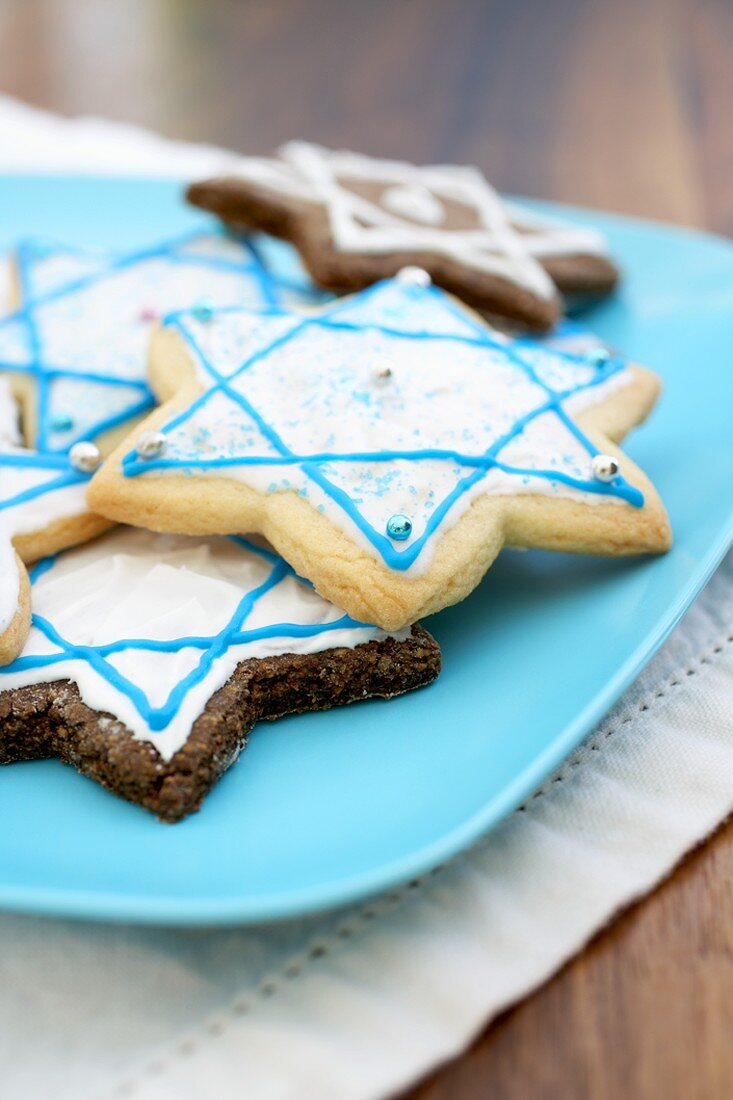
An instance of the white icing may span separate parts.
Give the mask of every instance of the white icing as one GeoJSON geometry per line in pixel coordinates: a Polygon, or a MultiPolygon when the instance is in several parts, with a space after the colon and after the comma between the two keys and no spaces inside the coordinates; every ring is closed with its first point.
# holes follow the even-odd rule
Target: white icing
{"type": "Polygon", "coordinates": [[[606,243],[600,234],[530,213],[513,204],[505,204],[477,168],[450,166],[419,167],[403,162],[377,159],[343,151],[333,152],[305,142],[290,142],[279,149],[279,159],[241,158],[232,174],[302,201],[323,204],[328,212],[334,245],[341,251],[380,253],[418,250],[446,256],[477,270],[504,278],[547,300],[555,294],[554,285],[537,260],[551,256],[575,254],[606,254],[606,243]],[[481,228],[471,230],[452,230],[442,226],[446,214],[441,200],[452,200],[474,209],[481,228]],[[379,204],[354,194],[341,184],[361,180],[381,184],[385,187],[379,204]],[[532,229],[531,234],[518,233],[516,229],[532,229]]]}
{"type": "MultiPolygon", "coordinates": [[[[294,490],[376,556],[378,552],[348,512],[299,463],[241,464],[241,459],[282,455],[268,432],[273,430],[291,453],[298,456],[367,454],[375,460],[334,459],[319,463],[316,469],[355,506],[363,523],[382,536],[391,514],[409,515],[413,525],[410,537],[399,548],[407,548],[423,537],[435,511],[476,468],[449,457],[376,459],[383,452],[448,451],[471,456],[484,455],[496,441],[509,436],[517,423],[546,404],[549,393],[589,386],[564,400],[572,412],[605,399],[611,391],[632,381],[627,368],[596,384],[597,368],[590,362],[564,357],[539,343],[521,346],[522,362],[533,370],[541,385],[511,357],[512,343],[494,331],[495,348],[460,338],[477,336],[477,322],[442,296],[411,294],[392,281],[326,311],[336,320],[364,327],[334,329],[311,323],[286,340],[302,324],[298,316],[267,318],[245,311],[223,312],[204,324],[188,314],[180,323],[190,339],[199,381],[207,394],[177,426],[168,429],[165,459],[179,465],[159,473],[152,467],[134,476],[180,476],[181,469],[239,480],[262,492],[294,490]],[[209,364],[266,424],[265,430],[230,393],[217,388],[209,364]],[[375,382],[375,366],[392,370],[387,383],[375,382]],[[434,338],[423,333],[428,317],[434,338]]],[[[618,503],[614,496],[600,495],[530,471],[551,470],[587,483],[591,480],[588,451],[557,415],[542,416],[497,453],[502,462],[529,472],[520,474],[493,468],[455,500],[409,571],[419,573],[427,567],[435,541],[479,494],[538,493],[572,498],[593,505],[618,503]]]]}
{"type": "Polygon", "coordinates": [[[532,255],[540,259],[568,255],[584,255],[605,257],[609,255],[608,242],[603,234],[594,229],[565,223],[561,219],[545,215],[540,215],[517,203],[507,202],[506,207],[513,225],[520,231],[528,231],[524,243],[532,255]]]}
{"type": "Polygon", "coordinates": [[[426,187],[415,184],[395,185],[386,189],[381,198],[382,204],[395,213],[429,225],[440,225],[445,219],[445,208],[436,196],[426,187]]]}
{"type": "MultiPolygon", "coordinates": [[[[273,565],[240,544],[224,538],[201,539],[164,535],[120,527],[92,543],[63,554],[33,584],[34,614],[48,620],[69,645],[96,647],[131,639],[172,640],[196,636],[211,638],[226,628],[244,596],[268,579],[273,565]]],[[[346,627],[301,638],[289,636],[287,624],[324,624],[340,619],[343,613],[315,593],[309,585],[289,574],[258,600],[243,626],[247,630],[284,624],[275,637],[230,645],[215,660],[202,680],[186,693],[167,727],[154,731],[130,698],[111,683],[81,655],[40,668],[0,669],[0,691],[67,678],[77,683],[84,702],[95,710],[109,712],[126,725],[138,739],[150,742],[167,760],[185,743],[191,727],[213,694],[225,684],[240,661],[286,653],[311,653],[387,637],[385,633],[373,627],[346,627]]],[[[150,707],[162,707],[180,681],[196,667],[207,649],[184,647],[173,653],[131,648],[105,657],[111,665],[143,692],[150,707]]],[[[22,654],[22,659],[61,651],[34,625],[22,654]]]]}

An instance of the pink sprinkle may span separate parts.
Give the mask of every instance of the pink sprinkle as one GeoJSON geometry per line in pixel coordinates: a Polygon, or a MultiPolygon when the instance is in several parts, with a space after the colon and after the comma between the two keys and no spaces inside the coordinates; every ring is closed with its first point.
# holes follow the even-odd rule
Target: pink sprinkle
{"type": "Polygon", "coordinates": [[[139,319],[144,322],[150,322],[155,321],[158,317],[158,312],[153,308],[149,307],[145,307],[140,310],[139,319]]]}

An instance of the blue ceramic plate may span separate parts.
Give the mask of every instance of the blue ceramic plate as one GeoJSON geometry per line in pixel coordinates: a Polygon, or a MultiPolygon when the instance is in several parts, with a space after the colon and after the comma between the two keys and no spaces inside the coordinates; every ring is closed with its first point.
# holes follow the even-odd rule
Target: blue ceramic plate
{"type": "MultiPolygon", "coordinates": [[[[668,507],[677,539],[672,553],[658,560],[614,561],[538,553],[505,553],[470,600],[429,620],[444,653],[444,673],[437,684],[408,698],[284,720],[255,729],[246,752],[193,818],[170,828],[53,761],[0,768],[0,907],[83,917],[186,924],[241,922],[292,916],[353,900],[418,874],[466,846],[516,806],[587,733],[648,660],[707,580],[733,535],[733,245],[709,236],[608,215],[564,209],[562,215],[606,231],[626,273],[619,296],[587,313],[584,319],[612,344],[658,371],[665,381],[665,395],[651,422],[630,439],[627,452],[650,473],[668,507]]],[[[193,227],[203,219],[181,205],[178,186],[168,182],[13,177],[0,180],[0,231],[3,245],[22,233],[50,234],[71,241],[130,247],[193,227]]]]}

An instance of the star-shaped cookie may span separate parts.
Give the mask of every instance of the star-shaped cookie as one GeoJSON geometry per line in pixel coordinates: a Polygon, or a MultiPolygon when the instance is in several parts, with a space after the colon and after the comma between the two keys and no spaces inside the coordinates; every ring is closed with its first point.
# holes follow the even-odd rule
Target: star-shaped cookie
{"type": "Polygon", "coordinates": [[[92,508],[111,518],[156,529],[196,533],[260,532],[322,594],[358,618],[393,630],[463,598],[473,589],[504,544],[610,554],[658,553],[669,546],[669,524],[653,485],[613,444],[647,415],[659,391],[656,376],[594,346],[582,355],[531,339],[513,340],[494,330],[445,292],[424,284],[423,273],[408,269],[399,276],[310,313],[224,309],[203,320],[186,311],[172,316],[153,334],[150,383],[163,405],[124,442],[93,479],[87,496],[92,508]]]}
{"type": "Polygon", "coordinates": [[[276,257],[268,267],[254,244],[206,230],[123,254],[36,241],[21,244],[14,255],[14,310],[0,319],[0,536],[0,664],[17,653],[29,626],[28,586],[18,559],[28,562],[88,538],[109,525],[89,512],[84,499],[84,484],[100,459],[155,402],[146,382],[147,341],[154,319],[167,310],[195,305],[204,314],[216,305],[244,302],[263,307],[310,303],[323,298],[295,273],[278,274],[276,257]],[[20,406],[21,434],[18,412],[7,385],[20,406]]]}
{"type": "Polygon", "coordinates": [[[118,527],[94,542],[41,562],[32,570],[34,608],[33,627],[21,656],[0,670],[0,764],[56,755],[125,799],[138,803],[167,821],[176,821],[197,809],[206,793],[239,755],[251,727],[260,719],[331,707],[375,696],[390,697],[429,683],[440,671],[440,651],[431,637],[419,627],[392,635],[355,621],[322,599],[268,548],[245,540],[193,539],[118,527]]]}
{"type": "Polygon", "coordinates": [[[333,152],[305,142],[289,142],[272,158],[243,157],[228,176],[193,184],[188,191],[189,202],[215,213],[234,226],[257,227],[293,241],[315,281],[334,291],[352,291],[392,275],[405,265],[418,265],[429,272],[434,281],[481,311],[538,329],[549,329],[560,314],[558,291],[598,295],[612,290],[619,276],[600,233],[535,215],[519,207],[506,205],[476,168],[452,166],[421,167],[344,152],[333,152]]]}

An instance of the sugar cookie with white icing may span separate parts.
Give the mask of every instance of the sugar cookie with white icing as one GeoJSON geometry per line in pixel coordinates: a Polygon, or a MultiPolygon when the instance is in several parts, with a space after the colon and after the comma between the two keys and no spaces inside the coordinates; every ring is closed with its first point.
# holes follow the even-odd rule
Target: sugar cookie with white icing
{"type": "Polygon", "coordinates": [[[444,165],[424,167],[345,152],[333,152],[305,142],[289,142],[273,158],[243,157],[227,176],[193,184],[186,195],[193,204],[218,214],[229,225],[260,228],[294,242],[316,283],[334,291],[352,291],[394,274],[406,264],[426,268],[435,282],[483,312],[540,330],[549,329],[559,316],[560,302],[557,291],[598,295],[610,292],[619,277],[601,233],[534,214],[519,206],[505,204],[477,168],[444,165]]]}
{"type": "Polygon", "coordinates": [[[207,230],[123,253],[36,241],[20,244],[14,255],[14,311],[0,319],[0,575],[0,664],[18,653],[29,624],[28,585],[21,565],[88,539],[110,524],[87,509],[84,487],[99,461],[155,403],[146,380],[147,341],[155,319],[170,310],[193,305],[201,315],[218,304],[248,303],[262,308],[311,303],[315,292],[292,265],[285,267],[275,257],[265,263],[256,244],[207,230]],[[20,421],[10,392],[20,404],[20,421]]]}
{"type": "Polygon", "coordinates": [[[375,696],[387,698],[427,684],[439,673],[441,651],[420,626],[393,635],[355,621],[321,598],[267,547],[238,539],[201,539],[163,535],[121,527],[92,542],[40,563],[32,570],[34,614],[32,629],[20,657],[0,670],[0,764],[55,755],[119,795],[172,822],[190,814],[242,750],[249,730],[260,719],[331,707],[375,696]]]}
{"type": "Polygon", "coordinates": [[[153,334],[150,383],[163,405],[120,446],[90,482],[89,505],[110,518],[155,529],[202,534],[260,532],[323,595],[359,619],[393,630],[463,598],[475,587],[504,544],[612,555],[662,552],[670,545],[669,525],[659,497],[648,479],[614,445],[652,409],[659,387],[654,374],[612,355],[592,339],[580,352],[564,349],[562,332],[546,342],[503,336],[442,290],[427,285],[419,272],[411,270],[311,313],[224,309],[203,320],[188,311],[172,316],[153,334]]]}

